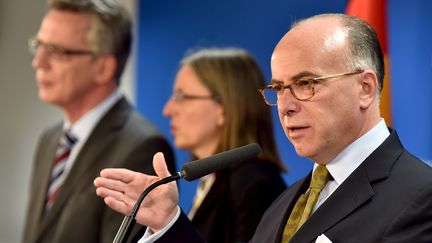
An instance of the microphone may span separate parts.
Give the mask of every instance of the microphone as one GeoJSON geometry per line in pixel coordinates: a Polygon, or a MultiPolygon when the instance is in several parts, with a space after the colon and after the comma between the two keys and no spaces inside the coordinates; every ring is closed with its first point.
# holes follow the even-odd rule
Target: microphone
{"type": "Polygon", "coordinates": [[[196,179],[204,176],[211,173],[225,168],[231,165],[235,165],[246,160],[256,157],[259,153],[261,149],[259,145],[255,143],[247,145],[230,150],[222,152],[212,156],[206,158],[185,163],[182,167],[181,173],[184,175],[181,177],[188,181],[192,181],[196,179]]]}
{"type": "Polygon", "coordinates": [[[141,194],[129,215],[125,217],[114,239],[113,243],[126,243],[136,221],[135,218],[141,204],[147,194],[156,187],[182,178],[188,181],[192,181],[196,179],[225,168],[239,164],[239,163],[255,157],[260,153],[261,149],[259,145],[255,143],[250,144],[222,152],[206,158],[185,163],[182,167],[181,171],[160,180],[152,184],[144,190],[145,191],[141,194]]]}

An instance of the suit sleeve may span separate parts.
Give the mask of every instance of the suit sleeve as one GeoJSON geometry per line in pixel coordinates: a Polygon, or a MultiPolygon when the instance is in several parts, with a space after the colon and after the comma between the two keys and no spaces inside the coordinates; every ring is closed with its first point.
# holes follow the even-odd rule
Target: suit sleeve
{"type": "Polygon", "coordinates": [[[202,239],[199,233],[194,227],[187,217],[182,211],[179,218],[169,230],[157,240],[156,239],[155,243],[167,243],[178,242],[199,243],[205,243],[206,241],[202,239]]]}
{"type": "Polygon", "coordinates": [[[432,242],[432,185],[428,185],[418,192],[420,196],[414,199],[411,204],[406,206],[404,210],[401,210],[398,216],[394,218],[393,222],[390,224],[382,242],[402,243],[406,242],[427,243],[432,242]]]}

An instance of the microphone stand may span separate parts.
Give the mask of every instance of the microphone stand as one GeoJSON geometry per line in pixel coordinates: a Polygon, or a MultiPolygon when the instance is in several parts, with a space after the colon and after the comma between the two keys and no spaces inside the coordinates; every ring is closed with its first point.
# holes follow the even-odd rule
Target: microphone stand
{"type": "Polygon", "coordinates": [[[135,218],[141,204],[144,199],[150,191],[159,186],[179,179],[183,178],[185,175],[183,171],[181,171],[171,176],[167,177],[155,182],[145,189],[143,193],[141,194],[133,208],[128,216],[125,216],[125,217],[113,241],[113,243],[127,243],[127,241],[132,230],[136,222],[135,218]]]}
{"type": "Polygon", "coordinates": [[[167,177],[155,182],[145,189],[138,199],[131,212],[128,216],[125,217],[114,239],[113,243],[127,243],[128,238],[136,222],[135,218],[142,202],[147,194],[152,190],[158,186],[164,184],[183,178],[189,181],[194,180],[210,173],[227,167],[254,157],[258,155],[260,151],[259,144],[253,143],[238,148],[227,151],[199,160],[192,161],[184,164],[181,171],[171,176],[167,177]]]}

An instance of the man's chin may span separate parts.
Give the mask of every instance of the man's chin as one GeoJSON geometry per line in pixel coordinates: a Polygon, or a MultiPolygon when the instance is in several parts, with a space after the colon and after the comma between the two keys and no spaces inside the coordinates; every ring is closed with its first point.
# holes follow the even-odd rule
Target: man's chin
{"type": "Polygon", "coordinates": [[[58,105],[60,103],[59,100],[52,96],[48,94],[41,92],[39,92],[39,99],[44,102],[50,104],[54,105],[58,105]]]}
{"type": "Polygon", "coordinates": [[[294,145],[295,150],[298,156],[308,158],[310,158],[312,155],[311,151],[307,150],[304,145],[294,145]]]}

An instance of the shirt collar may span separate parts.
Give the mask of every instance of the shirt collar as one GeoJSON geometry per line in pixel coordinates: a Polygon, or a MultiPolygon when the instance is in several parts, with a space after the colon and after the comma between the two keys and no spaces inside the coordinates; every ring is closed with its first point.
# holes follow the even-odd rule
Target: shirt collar
{"type": "Polygon", "coordinates": [[[72,125],[65,117],[63,129],[66,130],[70,130],[73,135],[80,141],[86,140],[89,135],[93,129],[100,120],[116,102],[122,98],[123,96],[120,91],[116,89],[104,100],[92,109],[79,119],[72,125]]]}
{"type": "MultiPolygon", "coordinates": [[[[390,133],[385,123],[384,119],[381,119],[379,123],[373,128],[362,136],[349,145],[338,155],[326,165],[326,167],[331,175],[334,179],[337,184],[340,185],[371,153],[379,147],[390,134],[390,133]]],[[[316,168],[317,164],[315,164],[314,169],[316,168]]]]}

